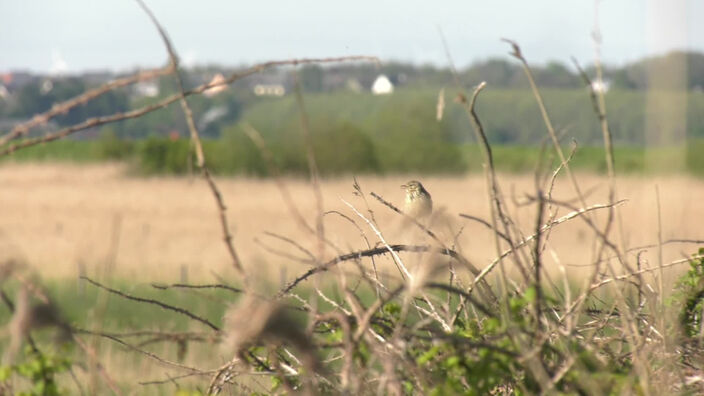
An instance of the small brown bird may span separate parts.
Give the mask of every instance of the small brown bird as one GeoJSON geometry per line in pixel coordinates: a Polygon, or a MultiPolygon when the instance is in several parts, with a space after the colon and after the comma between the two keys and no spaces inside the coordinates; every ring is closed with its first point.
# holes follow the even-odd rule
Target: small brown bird
{"type": "Polygon", "coordinates": [[[433,208],[432,200],[430,195],[420,182],[413,180],[401,186],[401,188],[404,188],[406,193],[405,200],[405,206],[404,210],[405,214],[418,220],[429,216],[432,212],[432,206],[433,208]]]}

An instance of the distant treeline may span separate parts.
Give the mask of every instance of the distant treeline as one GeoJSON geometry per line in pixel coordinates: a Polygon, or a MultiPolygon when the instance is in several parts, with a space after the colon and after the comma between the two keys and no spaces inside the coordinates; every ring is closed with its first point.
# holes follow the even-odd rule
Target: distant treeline
{"type": "MultiPolygon", "coordinates": [[[[323,176],[339,176],[359,174],[392,174],[396,173],[431,174],[454,174],[483,171],[481,150],[476,144],[418,147],[417,155],[393,156],[391,161],[386,159],[383,152],[379,152],[369,140],[350,130],[337,135],[345,138],[316,140],[314,147],[318,167],[323,176]]],[[[108,134],[99,139],[87,141],[66,140],[32,147],[2,158],[0,162],[76,162],[80,163],[123,162],[129,165],[130,172],[136,175],[181,175],[195,172],[193,152],[187,139],[173,140],[157,137],[139,140],[123,140],[108,134]]],[[[653,174],[686,173],[704,177],[704,140],[695,140],[686,145],[660,148],[615,147],[616,171],[620,174],[653,174]]],[[[218,175],[238,175],[252,177],[271,177],[271,169],[257,148],[234,128],[227,139],[205,139],[203,145],[208,165],[218,175]]],[[[493,152],[497,171],[522,174],[534,172],[539,161],[556,167],[559,163],[553,150],[549,147],[494,145],[493,152]]],[[[309,175],[304,148],[299,144],[288,146],[282,143],[269,146],[275,157],[275,167],[285,175],[303,177],[309,175]]],[[[574,170],[596,173],[607,172],[603,147],[586,146],[578,148],[571,163],[574,170]]],[[[564,151],[569,152],[571,148],[565,145],[564,151]]]]}
{"type": "MultiPolygon", "coordinates": [[[[322,173],[328,175],[358,173],[455,173],[481,169],[481,154],[474,147],[473,134],[465,112],[453,99],[456,90],[448,87],[444,92],[446,104],[441,121],[437,119],[438,89],[401,89],[391,95],[379,96],[347,92],[307,94],[304,98],[315,154],[322,173]]],[[[302,175],[307,172],[300,108],[293,97],[258,99],[252,103],[235,119],[220,119],[219,136],[211,135],[205,141],[206,158],[213,171],[223,174],[270,175],[270,169],[258,149],[243,132],[243,124],[247,123],[260,132],[274,156],[276,167],[286,174],[302,175]]],[[[187,173],[192,165],[190,141],[180,133],[167,134],[170,128],[160,123],[162,115],[156,112],[141,118],[107,126],[98,132],[98,138],[85,141],[60,141],[16,153],[18,159],[118,160],[130,162],[137,173],[187,173]],[[145,140],[136,131],[150,130],[145,140]]],[[[687,136],[663,149],[646,138],[646,93],[637,91],[611,90],[606,96],[610,126],[618,149],[616,159],[619,170],[629,172],[660,170],[687,170],[704,175],[704,145],[698,142],[704,141],[704,94],[693,92],[686,96],[687,110],[662,108],[661,112],[674,111],[687,117],[687,123],[681,122],[687,136]],[[653,167],[653,158],[658,158],[661,163],[653,167]]],[[[537,161],[540,143],[546,141],[546,129],[532,93],[526,90],[495,89],[488,87],[479,98],[476,109],[495,148],[498,169],[513,172],[532,171],[537,161]]],[[[556,129],[566,147],[574,140],[580,148],[575,159],[576,167],[596,171],[605,170],[601,129],[585,89],[561,90],[548,89],[542,92],[556,129]]],[[[192,100],[197,122],[202,125],[205,97],[192,100]]],[[[162,112],[170,115],[181,110],[173,105],[162,112]]]]}
{"type": "MultiPolygon", "coordinates": [[[[473,137],[466,114],[459,104],[454,103],[458,90],[450,86],[443,90],[446,104],[442,121],[435,120],[439,90],[425,89],[400,90],[389,96],[362,95],[347,93],[306,95],[306,108],[312,121],[322,128],[333,123],[344,122],[355,126],[374,139],[411,140],[415,139],[428,140],[438,139],[458,143],[472,142],[473,137]]],[[[494,143],[527,145],[540,144],[546,135],[545,125],[533,94],[528,90],[506,90],[487,86],[476,104],[477,111],[487,131],[489,140],[494,143]]],[[[602,143],[602,133],[586,89],[543,89],[542,93],[554,126],[567,141],[574,139],[581,145],[597,145],[602,143]]],[[[611,90],[606,95],[607,115],[615,143],[621,145],[648,145],[656,142],[646,136],[646,127],[649,117],[646,92],[622,90],[611,90]]],[[[263,100],[249,106],[240,117],[274,139],[286,135],[286,129],[296,125],[299,116],[297,104],[292,97],[272,100],[263,100]]],[[[681,120],[672,120],[681,124],[680,140],[672,140],[673,144],[682,143],[684,139],[704,138],[704,92],[691,92],[678,98],[686,102],[684,108],[665,106],[653,109],[661,118],[687,117],[681,120]]]]}
{"type": "MultiPolygon", "coordinates": [[[[622,140],[629,143],[641,143],[635,130],[641,130],[645,104],[643,91],[654,88],[660,90],[673,88],[689,90],[695,96],[704,90],[704,54],[693,52],[673,52],[666,55],[644,59],[619,67],[604,67],[604,77],[610,88],[607,98],[616,122],[624,124],[622,140]],[[623,109],[629,114],[627,118],[618,116],[623,109]]],[[[343,95],[362,90],[356,101],[366,101],[374,79],[381,74],[387,75],[399,91],[436,91],[445,86],[449,92],[456,92],[453,76],[448,68],[387,62],[379,66],[367,63],[343,64],[326,67],[308,66],[298,68],[298,76],[305,94],[343,95]]],[[[43,76],[24,73],[23,79],[15,78],[0,97],[0,129],[7,129],[12,121],[22,120],[49,109],[53,103],[67,99],[118,76],[110,73],[63,76],[43,76]]],[[[263,101],[275,101],[254,95],[252,88],[259,83],[285,85],[288,98],[294,85],[292,68],[268,70],[236,82],[231,88],[212,98],[200,97],[189,98],[205,136],[217,137],[231,124],[238,121],[247,110],[263,101]]],[[[523,71],[516,61],[507,57],[482,61],[459,70],[459,78],[465,90],[485,80],[495,95],[480,102],[489,118],[519,111],[523,119],[530,112],[528,122],[532,124],[532,105],[525,100],[528,96],[520,94],[529,87],[523,71]]],[[[584,116],[590,106],[583,95],[584,84],[575,67],[569,63],[551,62],[531,65],[538,85],[542,89],[563,92],[552,94],[554,106],[564,107],[573,102],[585,107],[579,111],[555,112],[555,116],[571,120],[570,124],[584,125],[584,116]]],[[[155,99],[134,88],[112,91],[85,105],[77,107],[53,120],[57,127],[71,125],[87,118],[120,112],[149,103],[155,99]]],[[[114,130],[120,137],[141,138],[152,135],[167,135],[175,131],[186,136],[183,118],[177,108],[169,110],[163,110],[142,118],[117,125],[114,130]]],[[[192,68],[184,71],[187,87],[210,81],[218,72],[227,75],[237,69],[212,66],[192,68]]],[[[525,131],[519,133],[508,125],[497,125],[497,141],[526,144],[525,131]]],[[[165,76],[155,81],[153,88],[159,97],[177,92],[172,77],[165,76]]],[[[693,115],[687,122],[700,130],[704,121],[693,115]]],[[[700,113],[701,99],[696,103],[688,103],[688,111],[700,113]]],[[[588,65],[583,65],[590,76],[594,77],[594,70],[588,65]]],[[[586,134],[576,133],[581,139],[586,134]]]]}
{"type": "MultiPolygon", "coordinates": [[[[314,149],[322,173],[327,174],[365,173],[453,173],[480,168],[479,156],[473,149],[473,135],[465,111],[454,100],[463,87],[456,87],[448,70],[391,63],[378,68],[372,65],[345,65],[327,68],[306,67],[299,70],[314,149]],[[350,78],[365,84],[383,71],[399,83],[393,94],[375,96],[368,92],[343,88],[332,90],[325,88],[350,78]],[[441,120],[437,120],[437,103],[441,95],[445,104],[441,120]]],[[[704,137],[704,94],[698,87],[704,86],[704,54],[675,53],[645,60],[617,69],[605,69],[612,84],[605,96],[609,122],[615,143],[619,148],[616,164],[624,171],[646,170],[654,152],[664,160],[663,169],[686,169],[699,174],[704,137]],[[689,91],[669,91],[667,87],[646,91],[649,73],[687,64],[689,91]],[[653,91],[676,99],[657,107],[653,91]],[[657,148],[664,143],[675,149],[657,148]]],[[[245,122],[259,131],[274,154],[276,167],[289,174],[305,174],[307,170],[299,104],[290,93],[281,97],[255,96],[251,89],[252,81],[244,79],[214,97],[193,96],[188,99],[205,143],[209,164],[217,173],[267,176],[271,169],[241,128],[245,122]]],[[[185,120],[177,104],[143,116],[77,134],[72,137],[90,142],[57,142],[15,154],[15,159],[45,158],[80,160],[125,160],[133,164],[136,171],[144,173],[183,173],[189,170],[189,145],[185,120]]],[[[538,146],[545,141],[546,130],[534,97],[518,64],[507,60],[492,60],[476,64],[459,73],[461,80],[469,85],[485,80],[488,84],[477,103],[477,110],[492,144],[497,145],[497,167],[509,171],[524,171],[534,166],[538,146]]],[[[602,146],[602,133],[585,86],[573,70],[557,63],[533,68],[555,128],[566,146],[574,140],[581,147],[575,160],[579,167],[598,171],[604,168],[602,153],[592,147],[602,146]]],[[[76,95],[92,85],[78,77],[53,80],[50,91],[40,81],[23,86],[10,101],[0,99],[0,116],[27,117],[50,108],[53,103],[76,95]]],[[[116,90],[54,119],[57,129],[92,117],[136,108],[154,102],[155,97],[135,96],[130,91],[116,90]]],[[[190,86],[209,80],[216,68],[189,69],[186,80],[190,86]]],[[[157,82],[162,96],[175,91],[174,82],[164,78],[157,82]]],[[[292,75],[290,71],[272,71],[253,77],[274,80],[292,75]]]]}

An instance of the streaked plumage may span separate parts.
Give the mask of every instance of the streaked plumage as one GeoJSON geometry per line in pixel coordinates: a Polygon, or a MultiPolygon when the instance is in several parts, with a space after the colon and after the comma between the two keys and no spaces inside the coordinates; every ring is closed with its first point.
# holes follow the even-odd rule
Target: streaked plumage
{"type": "Polygon", "coordinates": [[[407,215],[416,219],[421,219],[429,216],[432,212],[432,200],[430,195],[420,182],[413,180],[401,186],[401,187],[405,189],[406,194],[404,211],[407,215]]]}

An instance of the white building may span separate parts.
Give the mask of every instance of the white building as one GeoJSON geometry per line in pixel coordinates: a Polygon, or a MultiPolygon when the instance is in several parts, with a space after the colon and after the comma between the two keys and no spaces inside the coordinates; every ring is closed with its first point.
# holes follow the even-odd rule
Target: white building
{"type": "Polygon", "coordinates": [[[42,81],[40,88],[40,92],[43,96],[47,94],[52,90],[54,86],[53,82],[49,79],[45,79],[47,80],[42,81]]]}
{"type": "Polygon", "coordinates": [[[135,94],[140,97],[154,97],[158,96],[160,92],[159,87],[156,82],[150,81],[144,81],[139,83],[135,84],[134,89],[135,94]]]}
{"type": "Polygon", "coordinates": [[[280,84],[258,84],[254,86],[253,91],[256,96],[284,96],[286,91],[284,86],[280,84]]]}
{"type": "Polygon", "coordinates": [[[594,80],[591,84],[591,86],[594,92],[605,93],[610,89],[611,82],[610,81],[602,80],[603,81],[594,80]]]}
{"type": "Polygon", "coordinates": [[[388,77],[382,74],[377,77],[372,86],[371,90],[374,95],[382,95],[389,94],[393,93],[394,87],[388,77]]]}

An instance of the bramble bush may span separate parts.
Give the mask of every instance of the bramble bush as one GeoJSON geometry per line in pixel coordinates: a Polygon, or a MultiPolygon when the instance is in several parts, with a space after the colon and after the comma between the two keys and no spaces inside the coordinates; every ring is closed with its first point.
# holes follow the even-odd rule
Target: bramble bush
{"type": "Polygon", "coordinates": [[[41,353],[27,345],[24,351],[24,359],[21,363],[9,365],[0,366],[0,394],[13,394],[21,396],[57,396],[67,394],[67,391],[61,389],[57,384],[56,377],[68,371],[72,364],[72,360],[59,354],[51,353],[52,354],[41,353]],[[31,385],[27,391],[22,391],[13,393],[12,380],[13,374],[26,379],[31,385]]]}

